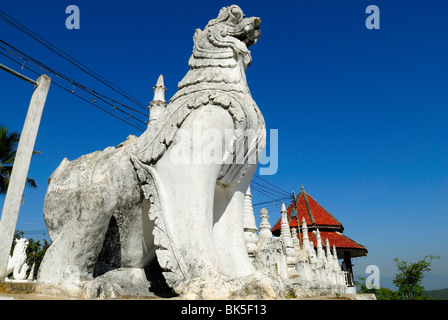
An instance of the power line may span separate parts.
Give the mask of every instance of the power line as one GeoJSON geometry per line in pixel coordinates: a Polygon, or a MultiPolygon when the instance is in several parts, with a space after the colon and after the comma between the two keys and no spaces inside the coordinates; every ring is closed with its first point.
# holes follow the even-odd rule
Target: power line
{"type": "Polygon", "coordinates": [[[256,181],[252,180],[251,185],[252,186],[260,188],[266,192],[278,197],[281,196],[291,196],[291,193],[285,193],[277,191],[277,190],[263,184],[256,181]]]}
{"type": "Polygon", "coordinates": [[[264,208],[269,209],[275,210],[284,202],[290,201],[294,200],[293,193],[289,192],[278,186],[258,176],[254,176],[250,185],[252,191],[253,189],[255,193],[260,195],[263,198],[267,200],[253,204],[253,208],[258,208],[263,206],[264,208]]]}
{"type": "MultiPolygon", "coordinates": [[[[107,113],[121,121],[126,123],[131,126],[132,126],[137,129],[144,131],[142,127],[135,124],[114,114],[106,109],[104,107],[97,103],[93,103],[91,99],[86,98],[85,96],[81,96],[81,92],[77,92],[73,93],[70,88],[69,90],[61,84],[56,80],[52,80],[52,83],[58,87],[68,92],[73,94],[79,98],[90,104],[95,107],[107,113]]],[[[27,65],[26,66],[22,65],[24,69],[26,69],[38,76],[42,75],[41,74],[41,73],[34,70],[27,65]]],[[[0,56],[1,55],[18,64],[21,65],[21,63],[6,55],[2,52],[0,52],[0,56]]]]}
{"type": "Polygon", "coordinates": [[[254,178],[258,179],[266,183],[283,192],[287,194],[291,194],[291,192],[285,190],[277,186],[276,186],[273,184],[264,179],[259,176],[254,176],[254,178]]]}
{"type": "Polygon", "coordinates": [[[270,201],[277,201],[277,199],[293,199],[293,197],[292,193],[287,192],[283,190],[279,187],[274,185],[275,184],[270,183],[263,179],[261,179],[257,181],[257,177],[255,175],[251,182],[251,190],[253,190],[262,196],[263,198],[270,199],[270,201]]]}
{"type": "Polygon", "coordinates": [[[253,203],[254,208],[255,206],[259,206],[271,204],[278,204],[283,200],[287,200],[291,198],[286,197],[284,198],[275,199],[271,201],[262,202],[254,204],[253,203]]]}
{"type": "Polygon", "coordinates": [[[89,75],[107,86],[124,97],[138,105],[138,106],[144,110],[146,109],[146,105],[114,84],[103,77],[67,53],[57,47],[25,26],[24,25],[7,14],[4,11],[0,10],[0,18],[9,24],[25,34],[43,46],[62,58],[78,68],[79,69],[89,75]]]}
{"type": "Polygon", "coordinates": [[[52,81],[55,85],[71,93],[99,109],[136,128],[142,131],[146,129],[147,116],[139,111],[125,105],[115,100],[97,92],[56,70],[44,64],[6,42],[0,39],[0,43],[5,44],[8,48],[0,46],[1,49],[23,62],[22,63],[1,52],[0,54],[20,65],[22,65],[22,69],[26,69],[29,70],[35,74],[40,75],[40,73],[36,71],[38,69],[49,72],[51,77],[56,77],[66,83],[65,85],[52,78],[52,81]],[[107,106],[101,105],[100,102],[107,104],[109,108],[112,107],[112,111],[117,111],[122,113],[127,116],[126,120],[107,110],[107,106]],[[132,115],[128,112],[119,107],[122,106],[132,112],[137,113],[132,115]],[[144,120],[138,119],[141,115],[145,116],[144,120]],[[130,122],[129,119],[134,120],[139,123],[130,122]],[[69,88],[66,87],[68,83],[69,88]]]}
{"type": "Polygon", "coordinates": [[[275,196],[273,196],[268,192],[257,186],[253,184],[253,181],[251,184],[251,190],[253,190],[259,193],[260,194],[265,198],[267,197],[273,200],[275,200],[275,196]]]}
{"type": "Polygon", "coordinates": [[[268,201],[265,201],[253,204],[253,207],[263,206],[275,204],[279,205],[284,201],[292,201],[293,199],[292,195],[288,196],[280,197],[276,197],[272,194],[258,187],[251,184],[251,190],[253,190],[257,193],[263,198],[267,200],[268,201]]]}
{"type": "MultiPolygon", "coordinates": [[[[125,119],[121,118],[107,110],[98,103],[92,103],[92,99],[86,98],[86,95],[82,96],[80,92],[73,92],[62,85],[55,80],[51,82],[58,87],[68,92],[70,92],[81,99],[95,107],[103,111],[124,122],[140,130],[144,131],[144,128],[137,126],[133,123],[125,119]]],[[[39,76],[42,74],[32,69],[27,66],[24,66],[24,68],[30,71],[36,75],[39,76]]],[[[21,63],[7,56],[1,52],[0,51],[0,55],[2,55],[6,57],[12,61],[19,64],[20,65],[21,63]]]]}
{"type": "Polygon", "coordinates": [[[27,54],[8,43],[0,39],[0,42],[10,48],[8,49],[1,46],[0,47],[2,49],[24,61],[24,65],[31,62],[36,66],[45,71],[45,70],[69,82],[76,87],[80,88],[90,93],[118,104],[130,110],[146,117],[147,117],[147,114],[143,113],[117,101],[104,95],[99,93],[96,91],[91,89],[75,80],[52,68],[33,58],[27,54]]]}

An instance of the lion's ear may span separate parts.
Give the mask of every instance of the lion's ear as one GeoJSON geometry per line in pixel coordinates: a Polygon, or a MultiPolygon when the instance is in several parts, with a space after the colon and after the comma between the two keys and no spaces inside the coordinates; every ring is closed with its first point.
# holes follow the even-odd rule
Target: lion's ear
{"type": "Polygon", "coordinates": [[[227,17],[229,15],[230,11],[230,7],[225,7],[221,8],[217,19],[221,17],[221,16],[223,17],[227,17]]]}
{"type": "Polygon", "coordinates": [[[222,7],[220,11],[217,18],[215,19],[210,20],[207,26],[212,26],[216,24],[227,20],[230,14],[230,7],[222,7]]]}

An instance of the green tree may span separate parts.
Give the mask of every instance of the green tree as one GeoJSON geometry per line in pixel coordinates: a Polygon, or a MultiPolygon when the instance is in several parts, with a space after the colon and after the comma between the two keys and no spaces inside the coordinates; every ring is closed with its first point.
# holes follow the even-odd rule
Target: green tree
{"type": "MultiPolygon", "coordinates": [[[[8,187],[13,166],[16,154],[16,151],[20,137],[20,134],[16,132],[9,133],[7,128],[3,126],[0,126],[0,194],[6,194],[8,187]]],[[[26,183],[29,187],[37,188],[37,184],[33,179],[27,178],[26,183]]],[[[34,151],[33,153],[36,154],[40,152],[34,151]]]]}
{"type": "Polygon", "coordinates": [[[355,284],[358,289],[357,288],[357,293],[371,293],[375,294],[377,300],[400,300],[400,296],[399,296],[398,292],[391,290],[387,288],[374,288],[368,289],[366,285],[366,278],[364,277],[358,277],[359,281],[355,281],[355,284]]]}
{"type": "Polygon", "coordinates": [[[394,259],[399,273],[396,274],[393,280],[393,282],[398,289],[398,293],[402,299],[409,300],[424,299],[423,294],[424,288],[422,285],[422,281],[424,277],[424,272],[429,272],[431,269],[432,260],[441,258],[439,256],[435,256],[427,255],[425,258],[414,263],[409,263],[405,261],[401,261],[397,258],[394,259]]]}

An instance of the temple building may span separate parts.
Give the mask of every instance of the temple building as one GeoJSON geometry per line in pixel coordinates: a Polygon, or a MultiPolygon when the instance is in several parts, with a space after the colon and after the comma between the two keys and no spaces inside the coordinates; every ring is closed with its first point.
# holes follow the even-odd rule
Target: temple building
{"type": "MultiPolygon", "coordinates": [[[[357,257],[366,256],[368,251],[365,247],[342,234],[344,228],[342,224],[306,192],[303,186],[300,192],[294,199],[287,209],[286,215],[290,230],[297,237],[298,241],[295,239],[299,246],[303,246],[303,231],[308,233],[309,242],[312,243],[316,251],[321,245],[325,251],[328,245],[332,248],[336,249],[338,259],[343,259],[342,268],[347,274],[347,286],[354,287],[353,271],[351,259],[357,257]],[[317,233],[320,242],[315,238],[317,233]],[[307,230],[302,230],[305,225],[307,230]]],[[[282,222],[280,218],[270,231],[275,236],[280,236],[281,232],[282,222]]]]}

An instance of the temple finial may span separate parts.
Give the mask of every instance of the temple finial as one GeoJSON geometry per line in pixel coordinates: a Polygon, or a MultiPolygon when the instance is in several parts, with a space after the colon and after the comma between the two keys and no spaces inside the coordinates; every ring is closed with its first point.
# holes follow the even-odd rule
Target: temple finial
{"type": "Polygon", "coordinates": [[[163,112],[164,111],[167,104],[165,100],[165,93],[167,89],[164,85],[163,75],[160,75],[155,86],[152,88],[154,91],[154,96],[153,101],[150,102],[149,111],[150,109],[149,125],[152,121],[153,122],[159,118],[159,117],[163,112]]]}
{"type": "Polygon", "coordinates": [[[320,236],[319,228],[312,232],[315,234],[316,242],[317,254],[317,258],[322,258],[324,257],[324,253],[322,245],[321,234],[320,236]]]}
{"type": "Polygon", "coordinates": [[[260,214],[261,222],[259,226],[259,236],[271,238],[269,237],[272,237],[271,226],[268,220],[269,216],[268,215],[268,211],[265,207],[260,210],[260,214]]]}
{"type": "Polygon", "coordinates": [[[289,226],[289,223],[287,217],[287,211],[284,203],[282,203],[281,214],[281,236],[284,237],[291,237],[289,226]]]}
{"type": "Polygon", "coordinates": [[[305,219],[303,216],[302,221],[302,245],[303,249],[311,250],[312,247],[311,247],[308,234],[308,230],[305,219]]]}
{"type": "Polygon", "coordinates": [[[258,238],[256,233],[258,229],[256,225],[255,220],[252,202],[252,195],[250,191],[250,186],[248,186],[245,196],[243,206],[243,218],[244,236],[248,252],[254,252],[257,246],[256,245],[258,238]]]}
{"type": "Polygon", "coordinates": [[[154,88],[153,86],[154,93],[154,97],[153,101],[160,101],[165,102],[165,93],[167,90],[167,89],[164,85],[163,75],[160,75],[155,86],[154,88]]]}

